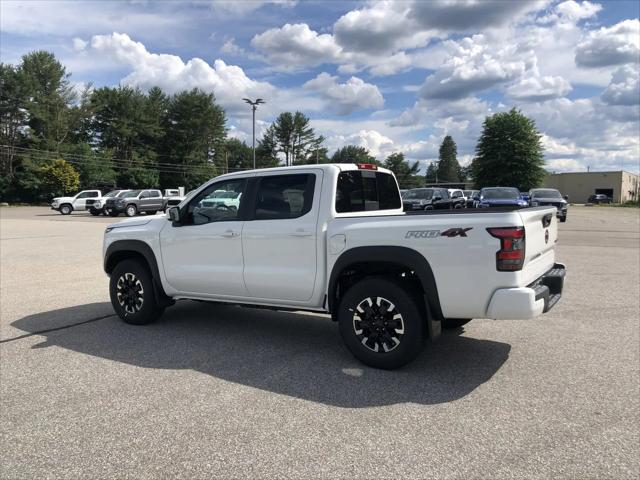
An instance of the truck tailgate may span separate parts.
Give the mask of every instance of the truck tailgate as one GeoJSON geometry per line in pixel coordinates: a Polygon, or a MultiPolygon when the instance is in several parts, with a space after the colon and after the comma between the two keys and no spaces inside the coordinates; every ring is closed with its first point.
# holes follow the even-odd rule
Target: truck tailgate
{"type": "Polygon", "coordinates": [[[555,207],[539,207],[525,209],[518,211],[523,223],[525,230],[525,262],[523,268],[524,277],[526,282],[532,282],[552,268],[555,262],[555,246],[557,241],[558,227],[555,207]]]}

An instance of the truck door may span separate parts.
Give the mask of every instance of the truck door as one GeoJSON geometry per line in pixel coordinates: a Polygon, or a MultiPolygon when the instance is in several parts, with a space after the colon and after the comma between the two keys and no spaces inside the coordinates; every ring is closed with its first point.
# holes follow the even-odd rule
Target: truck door
{"type": "Polygon", "coordinates": [[[161,251],[165,276],[169,284],[179,292],[197,294],[247,297],[248,293],[245,287],[243,277],[243,258],[241,236],[243,223],[241,219],[242,207],[242,196],[246,183],[246,179],[232,179],[212,184],[199,193],[184,207],[181,216],[185,219],[179,226],[167,221],[160,234],[161,251]],[[219,190],[238,192],[241,198],[239,208],[228,207],[221,202],[212,201],[219,190]]]}
{"type": "Polygon", "coordinates": [[[302,302],[311,299],[315,286],[318,262],[317,239],[317,227],[323,171],[310,169],[288,174],[257,176],[255,204],[245,223],[242,234],[242,241],[244,260],[244,278],[247,289],[252,297],[264,299],[302,302]]]}

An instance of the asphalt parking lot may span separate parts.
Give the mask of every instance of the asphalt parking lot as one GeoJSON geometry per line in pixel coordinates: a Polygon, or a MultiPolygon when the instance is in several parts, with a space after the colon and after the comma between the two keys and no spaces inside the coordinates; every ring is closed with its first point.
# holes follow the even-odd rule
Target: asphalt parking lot
{"type": "Polygon", "coordinates": [[[126,325],[113,316],[101,261],[102,231],[113,218],[95,218],[81,212],[64,217],[43,207],[0,208],[0,477],[5,478],[235,478],[239,477],[336,478],[637,478],[640,474],[640,230],[638,209],[570,207],[568,223],[561,224],[558,259],[569,267],[563,300],[549,313],[532,321],[474,321],[426,349],[418,360],[402,370],[387,372],[362,367],[343,347],[335,324],[323,316],[265,311],[184,301],[169,309],[159,322],[145,327],[126,325]]]}

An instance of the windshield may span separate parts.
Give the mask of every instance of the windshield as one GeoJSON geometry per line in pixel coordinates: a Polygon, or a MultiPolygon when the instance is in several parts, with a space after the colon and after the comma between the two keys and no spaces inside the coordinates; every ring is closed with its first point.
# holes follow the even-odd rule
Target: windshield
{"type": "Polygon", "coordinates": [[[123,198],[131,198],[136,197],[140,194],[141,190],[134,190],[125,193],[120,197],[123,198]]]}
{"type": "Polygon", "coordinates": [[[431,199],[433,192],[432,190],[423,189],[420,189],[416,190],[411,190],[405,193],[404,197],[402,198],[407,199],[431,199]]]}
{"type": "Polygon", "coordinates": [[[533,192],[532,193],[532,198],[558,198],[558,199],[562,198],[560,192],[554,189],[546,189],[542,190],[537,190],[533,192]]]}
{"type": "Polygon", "coordinates": [[[518,190],[509,188],[495,188],[493,189],[488,189],[482,190],[481,194],[484,199],[519,199],[520,195],[518,190]]]}
{"type": "Polygon", "coordinates": [[[469,197],[473,195],[473,190],[464,190],[463,192],[465,196],[469,197]]]}
{"type": "Polygon", "coordinates": [[[104,197],[111,197],[118,196],[116,195],[120,192],[117,190],[113,190],[115,191],[111,191],[104,195],[104,197]]]}

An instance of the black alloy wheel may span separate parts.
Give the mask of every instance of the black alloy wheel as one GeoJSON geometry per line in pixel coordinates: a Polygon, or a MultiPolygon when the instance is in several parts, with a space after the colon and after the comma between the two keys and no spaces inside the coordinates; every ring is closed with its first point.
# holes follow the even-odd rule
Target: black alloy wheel
{"type": "Polygon", "coordinates": [[[370,350],[376,353],[380,351],[389,352],[396,348],[400,343],[404,334],[404,324],[403,317],[391,301],[383,297],[378,296],[374,298],[368,297],[362,300],[357,306],[353,315],[353,326],[354,332],[363,345],[370,350]]]}

